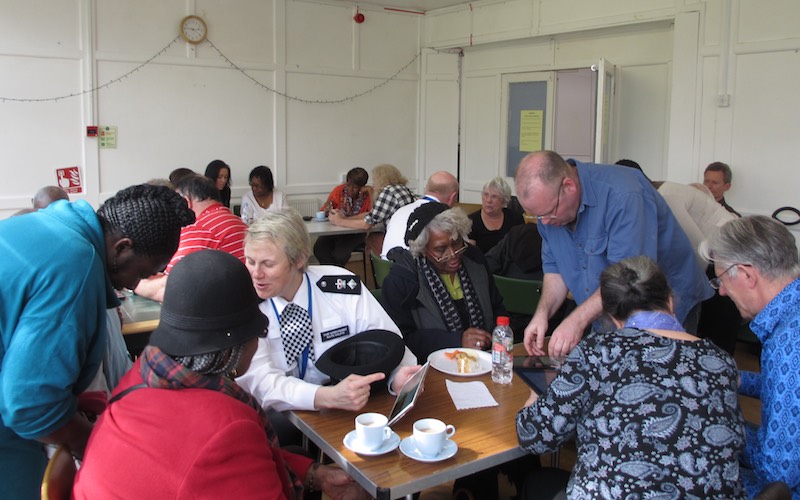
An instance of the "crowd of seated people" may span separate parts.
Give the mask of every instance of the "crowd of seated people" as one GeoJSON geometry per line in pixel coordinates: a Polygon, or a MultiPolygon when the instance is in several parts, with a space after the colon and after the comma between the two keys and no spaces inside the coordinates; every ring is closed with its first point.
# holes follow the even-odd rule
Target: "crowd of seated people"
{"type": "MultiPolygon", "coordinates": [[[[696,188],[664,182],[642,184],[610,166],[565,163],[567,175],[550,180],[546,168],[516,179],[520,202],[539,224],[524,224],[506,208],[511,188],[499,177],[483,186],[481,210],[469,216],[453,205],[458,187],[444,204],[427,196],[417,202],[398,170],[386,164],[372,170],[378,194],[372,198],[364,169],[353,169],[324,204],[334,220],[370,225],[379,205],[403,209],[403,244],[386,255],[394,262],[379,302],[350,271],[336,265],[309,266],[311,239],[299,213],[287,208],[267,166],[253,169],[240,220],[216,199],[230,191],[230,168],[220,161],[211,181],[184,168],[174,171],[177,193],[163,186],[139,185],[119,192],[94,213],[84,202],[58,201],[46,209],[0,222],[6,254],[28,260],[0,265],[7,281],[26,282],[44,271],[55,284],[70,280],[66,296],[82,298],[82,314],[61,319],[59,335],[32,322],[24,310],[43,301],[55,313],[62,303],[35,287],[3,291],[4,325],[0,377],[3,383],[0,472],[14,497],[27,498],[37,492],[47,458],[41,452],[43,444],[62,444],[84,462],[73,489],[76,499],[111,495],[122,485],[141,496],[172,498],[219,491],[247,498],[269,492],[288,497],[317,489],[335,498],[368,496],[341,469],[322,465],[277,443],[296,442],[297,431],[282,414],[288,409],[359,411],[377,389],[394,394],[432,352],[453,346],[491,350],[491,329],[505,309],[492,275],[543,280],[553,293],[553,269],[561,269],[553,245],[563,229],[580,233],[582,219],[593,220],[578,186],[594,188],[607,182],[666,200],[684,260],[709,263],[710,287],[736,307],[762,343],[761,375],[737,371],[732,358],[680,319],[690,307],[673,285],[675,277],[645,252],[596,268],[598,291],[582,295],[583,302],[600,301],[600,315],[585,305],[574,310],[588,328],[560,347],[567,357],[559,375],[540,397],[535,392],[516,418],[520,445],[535,455],[550,452],[577,435],[577,461],[566,484],[540,474],[538,460],[522,462],[531,475],[524,486],[517,466],[514,477],[519,498],[543,498],[546,483],[570,497],[662,493],[683,496],[744,498],[772,488],[800,496],[799,399],[791,389],[800,354],[791,335],[797,333],[800,265],[794,239],[782,224],[765,217],[740,218],[696,188]],[[112,287],[134,289],[143,277],[155,275],[170,262],[170,280],[164,280],[162,322],[140,358],[108,370],[112,312],[118,304],[112,287]],[[332,375],[320,361],[330,351],[375,330],[402,340],[396,363],[367,374],[332,375]],[[181,252],[186,235],[196,230],[213,204],[240,223],[239,251],[214,251],[208,245],[181,252]],[[84,339],[68,348],[65,367],[34,377],[23,374],[30,361],[66,347],[64,334],[84,339]],[[112,399],[105,410],[81,404],[79,395],[93,389],[100,372],[112,399]],[[761,426],[744,424],[736,392],[762,399],[761,426]],[[70,273],[32,263],[37,254],[56,242],[70,273]],[[138,426],[160,429],[131,444],[126,434],[138,426]],[[76,272],[89,278],[93,293],[73,291],[76,272]],[[25,254],[7,246],[21,230],[26,233],[25,254]],[[334,281],[354,278],[358,289],[344,293],[334,281]],[[76,244],[84,240],[103,251],[89,257],[76,244]],[[19,343],[34,331],[48,341],[19,343]],[[79,239],[70,232],[83,225],[79,239]]],[[[476,498],[497,496],[497,469],[458,480],[453,491],[476,498]]],[[[580,324],[556,315],[555,302],[544,293],[549,333],[580,324]]],[[[542,352],[534,317],[523,336],[529,352],[542,352]]]]}

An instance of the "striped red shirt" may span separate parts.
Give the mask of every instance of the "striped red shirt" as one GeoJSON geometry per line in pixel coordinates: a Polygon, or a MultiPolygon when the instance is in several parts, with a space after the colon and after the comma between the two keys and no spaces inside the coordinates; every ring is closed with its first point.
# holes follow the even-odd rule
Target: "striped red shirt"
{"type": "Polygon", "coordinates": [[[242,220],[221,204],[215,204],[203,211],[193,224],[184,227],[181,231],[179,247],[166,268],[165,273],[168,274],[177,262],[190,253],[204,249],[214,249],[230,253],[244,263],[244,241],[245,233],[248,227],[242,220]]]}

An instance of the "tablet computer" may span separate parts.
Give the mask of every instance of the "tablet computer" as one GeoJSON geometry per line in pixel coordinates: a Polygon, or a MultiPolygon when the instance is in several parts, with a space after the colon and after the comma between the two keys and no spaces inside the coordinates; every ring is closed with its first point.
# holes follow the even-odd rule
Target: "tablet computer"
{"type": "Polygon", "coordinates": [[[547,356],[531,356],[527,357],[521,356],[514,358],[514,372],[533,390],[538,394],[542,395],[559,372],[561,360],[550,358],[547,356]]]}
{"type": "Polygon", "coordinates": [[[413,407],[422,391],[423,385],[429,366],[429,362],[427,362],[418,371],[407,380],[399,391],[389,416],[388,426],[391,426],[409,412],[413,407]]]}

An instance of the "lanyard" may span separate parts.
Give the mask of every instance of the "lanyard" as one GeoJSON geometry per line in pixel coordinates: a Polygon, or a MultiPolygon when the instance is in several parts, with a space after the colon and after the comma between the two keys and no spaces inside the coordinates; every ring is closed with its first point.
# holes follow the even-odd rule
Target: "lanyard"
{"type": "MultiPolygon", "coordinates": [[[[302,357],[299,369],[299,379],[304,379],[310,351],[310,345],[307,345],[302,352],[302,357]]],[[[310,281],[306,272],[305,277],[307,285],[308,311],[309,318],[312,318],[312,299],[310,281]]],[[[269,299],[279,323],[280,325],[280,315],[278,312],[273,299],[269,299]]],[[[313,341],[313,329],[312,331],[312,343],[313,341]]]]}
{"type": "Polygon", "coordinates": [[[434,202],[438,202],[438,200],[437,200],[432,197],[428,195],[425,195],[421,198],[434,202]]]}

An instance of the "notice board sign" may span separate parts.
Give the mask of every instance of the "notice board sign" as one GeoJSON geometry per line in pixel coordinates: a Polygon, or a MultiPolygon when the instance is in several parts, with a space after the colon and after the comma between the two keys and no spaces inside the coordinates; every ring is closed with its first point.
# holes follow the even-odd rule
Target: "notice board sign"
{"type": "Polygon", "coordinates": [[[77,165],[72,167],[58,168],[56,170],[57,182],[60,187],[69,194],[83,193],[82,183],[80,173],[80,169],[77,165]]]}

